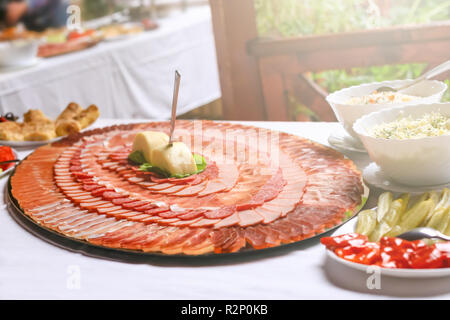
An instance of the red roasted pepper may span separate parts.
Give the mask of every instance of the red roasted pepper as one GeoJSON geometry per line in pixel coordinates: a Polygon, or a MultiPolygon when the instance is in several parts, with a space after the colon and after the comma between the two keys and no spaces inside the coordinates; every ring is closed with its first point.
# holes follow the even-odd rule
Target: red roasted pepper
{"type": "Polygon", "coordinates": [[[407,241],[399,238],[387,237],[383,237],[379,243],[369,242],[366,236],[351,233],[333,237],[325,237],[321,239],[321,243],[331,250],[338,256],[346,260],[362,264],[371,265],[376,265],[387,268],[412,268],[416,269],[439,268],[450,267],[450,242],[428,245],[424,242],[420,240],[414,241],[407,241]]]}

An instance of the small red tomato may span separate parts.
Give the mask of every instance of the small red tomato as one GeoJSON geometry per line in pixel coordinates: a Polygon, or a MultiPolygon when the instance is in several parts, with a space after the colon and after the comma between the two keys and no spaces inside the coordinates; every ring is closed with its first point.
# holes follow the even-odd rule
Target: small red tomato
{"type": "MultiPolygon", "coordinates": [[[[15,158],[14,154],[11,148],[7,146],[0,146],[0,162],[3,161],[14,160],[15,158]]],[[[5,164],[0,166],[0,167],[2,170],[6,170],[15,165],[12,163],[8,164],[5,164]]]]}

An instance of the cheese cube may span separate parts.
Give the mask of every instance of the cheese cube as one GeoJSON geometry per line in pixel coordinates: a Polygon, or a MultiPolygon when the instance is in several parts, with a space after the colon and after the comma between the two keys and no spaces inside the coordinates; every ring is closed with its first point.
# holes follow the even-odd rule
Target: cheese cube
{"type": "Polygon", "coordinates": [[[132,152],[136,151],[140,151],[144,156],[147,162],[152,163],[151,158],[152,151],[156,148],[163,146],[167,146],[169,141],[169,136],[163,132],[146,131],[140,132],[135,136],[132,148],[132,152]]]}
{"type": "Polygon", "coordinates": [[[167,145],[161,146],[157,148],[153,149],[151,156],[151,164],[154,166],[164,170],[168,172],[172,175],[180,175],[193,174],[197,172],[197,167],[193,156],[190,150],[184,143],[180,142],[174,142],[171,146],[167,145]]]}

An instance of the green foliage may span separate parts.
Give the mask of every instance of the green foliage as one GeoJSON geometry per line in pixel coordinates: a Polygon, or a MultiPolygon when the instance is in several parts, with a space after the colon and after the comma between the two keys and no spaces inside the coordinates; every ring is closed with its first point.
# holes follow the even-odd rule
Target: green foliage
{"type": "Polygon", "coordinates": [[[377,5],[377,1],[371,0],[255,0],[255,6],[258,29],[261,36],[276,36],[285,37],[314,34],[335,33],[357,30],[372,29],[396,25],[428,23],[434,21],[450,19],[450,0],[399,0],[391,1],[391,6],[387,14],[383,14],[383,8],[377,5]]]}
{"type": "Polygon", "coordinates": [[[421,74],[426,67],[426,64],[401,64],[397,65],[392,65],[376,66],[365,68],[354,68],[345,71],[341,70],[332,70],[314,74],[311,74],[312,79],[320,85],[326,88],[329,92],[333,92],[349,86],[356,85],[363,83],[374,82],[389,80],[415,78],[421,74]]]}
{"type": "Polygon", "coordinates": [[[93,19],[114,13],[115,12],[122,9],[122,8],[118,6],[111,0],[82,0],[82,14],[83,20],[88,20],[93,19]]]}
{"type": "MultiPolygon", "coordinates": [[[[383,14],[383,9],[377,5],[377,1],[371,0],[255,0],[255,6],[258,30],[261,37],[290,37],[315,34],[326,34],[387,27],[395,25],[420,24],[450,19],[450,0],[399,0],[391,1],[391,6],[388,13],[383,14]]],[[[414,78],[421,74],[427,66],[426,64],[404,64],[398,65],[377,66],[366,68],[353,68],[349,70],[332,70],[308,75],[315,81],[329,92],[350,86],[368,82],[409,78],[414,78]]],[[[443,100],[450,101],[450,94],[448,90],[443,100]]],[[[449,80],[445,81],[449,84],[449,80]]]]}

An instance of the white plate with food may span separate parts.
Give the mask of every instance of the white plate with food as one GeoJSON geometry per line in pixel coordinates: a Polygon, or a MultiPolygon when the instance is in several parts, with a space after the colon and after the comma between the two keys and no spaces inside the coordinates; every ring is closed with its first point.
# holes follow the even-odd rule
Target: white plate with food
{"type": "Polygon", "coordinates": [[[54,142],[72,133],[77,133],[89,126],[99,117],[99,110],[94,104],[85,109],[75,103],[70,103],[55,121],[45,116],[41,110],[29,110],[23,117],[23,122],[13,121],[0,122],[0,143],[13,147],[20,148],[29,148],[47,144],[54,142]]]}
{"type": "Polygon", "coordinates": [[[11,146],[9,147],[18,148],[31,148],[36,147],[55,142],[61,139],[63,137],[58,137],[50,140],[32,141],[16,141],[0,140],[0,145],[11,146]]]}
{"type": "MultiPolygon", "coordinates": [[[[403,278],[427,278],[446,277],[450,276],[450,268],[428,269],[395,269],[383,268],[379,268],[381,275],[403,278]]],[[[333,260],[350,268],[361,271],[366,272],[369,270],[374,270],[374,266],[366,265],[348,261],[339,257],[333,252],[329,250],[326,250],[328,256],[333,260]]],[[[357,220],[358,219],[354,218],[336,230],[333,234],[335,236],[353,232],[356,225],[357,220]]]]}
{"type": "MultiPolygon", "coordinates": [[[[378,207],[360,212],[358,216],[343,225],[333,233],[332,237],[348,234],[359,234],[368,238],[370,245],[377,244],[381,247],[380,240],[387,236],[398,241],[397,235],[420,226],[426,226],[448,234],[450,230],[449,224],[450,218],[450,189],[445,189],[440,193],[433,191],[412,197],[408,194],[404,194],[396,199],[391,193],[387,192],[381,195],[378,201],[378,207]]],[[[403,278],[430,278],[450,276],[450,267],[445,267],[448,262],[448,253],[447,258],[443,257],[438,268],[426,268],[419,269],[396,267],[390,268],[367,264],[358,263],[342,258],[332,250],[326,249],[329,258],[350,268],[366,272],[378,268],[381,275],[403,278]]],[[[385,241],[383,245],[387,246],[377,258],[374,254],[366,256],[373,261],[382,261],[393,266],[397,263],[386,260],[388,255],[392,252],[402,259],[413,261],[409,258],[415,254],[420,259],[419,253],[409,250],[407,254],[394,253],[402,246],[399,241],[397,248],[389,250],[387,243],[395,243],[385,241]]],[[[435,246],[446,246],[448,252],[448,241],[435,246]]],[[[347,248],[345,254],[353,253],[347,248]]],[[[421,242],[423,250],[427,245],[421,242]]],[[[355,244],[362,248],[363,243],[355,244]]]]}
{"type": "Polygon", "coordinates": [[[142,24],[136,23],[125,23],[121,24],[114,24],[102,27],[99,32],[100,38],[104,41],[116,41],[128,39],[144,32],[144,28],[142,24]]]}
{"type": "MultiPolygon", "coordinates": [[[[4,171],[1,167],[0,170],[0,178],[3,177],[8,174],[13,170],[14,170],[16,163],[9,168],[5,170],[4,171]]],[[[11,150],[14,156],[14,159],[19,159],[19,157],[16,151],[12,148],[11,149],[11,150]]],[[[0,145],[1,147],[1,142],[0,145]]]]}
{"type": "Polygon", "coordinates": [[[450,188],[450,183],[446,184],[442,184],[429,186],[410,186],[399,183],[389,178],[383,171],[376,163],[373,162],[363,169],[363,178],[366,183],[372,186],[385,190],[389,191],[402,193],[406,192],[415,194],[420,193],[426,192],[428,190],[441,190],[445,188],[450,188]]]}

